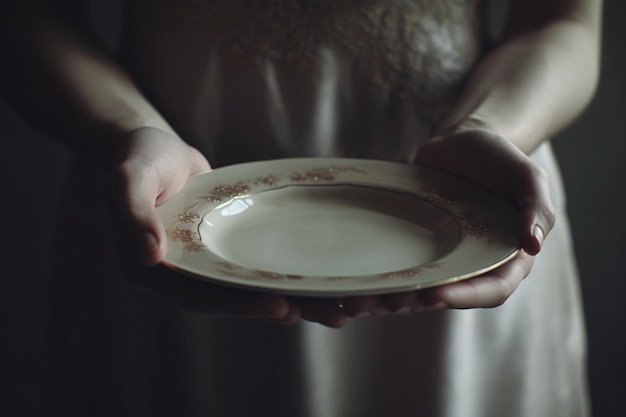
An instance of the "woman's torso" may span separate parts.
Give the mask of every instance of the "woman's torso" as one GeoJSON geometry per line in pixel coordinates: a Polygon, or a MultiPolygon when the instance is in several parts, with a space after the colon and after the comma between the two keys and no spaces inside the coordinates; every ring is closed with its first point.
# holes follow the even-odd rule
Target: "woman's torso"
{"type": "Polygon", "coordinates": [[[146,94],[185,140],[200,148],[215,166],[250,160],[309,155],[363,157],[409,161],[420,141],[425,140],[450,108],[483,47],[483,29],[477,0],[246,0],[164,0],[160,1],[130,0],[128,6],[121,44],[121,57],[146,94]]]}
{"type": "MultiPolygon", "coordinates": [[[[80,167],[71,173],[58,228],[51,304],[51,375],[57,376],[51,398],[76,410],[111,409],[115,415],[166,414],[238,416],[269,410],[273,415],[348,416],[586,416],[587,402],[584,377],[584,326],[566,218],[562,213],[531,273],[506,304],[497,309],[451,310],[411,316],[352,320],[343,330],[327,329],[307,322],[288,328],[258,321],[227,319],[184,312],[159,298],[127,287],[116,274],[110,228],[93,226],[93,219],[107,219],[102,188],[80,167]],[[91,230],[89,245],[83,244],[86,230],[91,230]]],[[[131,1],[122,44],[122,57],[146,93],[185,139],[202,149],[214,165],[295,154],[330,154],[403,159],[426,137],[456,96],[481,50],[481,27],[473,2],[457,0],[405,1],[339,0],[314,3],[320,9],[302,11],[313,2],[279,1],[131,1]]],[[[558,201],[561,192],[558,171],[546,145],[532,156],[550,172],[558,201]]],[[[562,211],[563,201],[554,203],[562,211]]]]}

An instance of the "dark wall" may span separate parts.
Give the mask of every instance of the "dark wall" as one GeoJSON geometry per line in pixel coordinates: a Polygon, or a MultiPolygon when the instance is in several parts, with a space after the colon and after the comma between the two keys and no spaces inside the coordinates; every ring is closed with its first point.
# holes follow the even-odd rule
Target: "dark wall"
{"type": "Polygon", "coordinates": [[[588,110],[568,129],[557,137],[554,142],[566,181],[570,213],[582,280],[588,327],[590,362],[589,372],[596,417],[626,415],[626,402],[623,397],[626,390],[626,302],[626,271],[624,267],[626,242],[626,54],[626,21],[626,2],[615,0],[605,1],[602,75],[597,95],[588,110]]]}
{"type": "MultiPolygon", "coordinates": [[[[611,417],[626,414],[626,402],[622,397],[626,389],[626,331],[624,321],[626,314],[626,273],[623,265],[626,242],[626,148],[624,133],[626,122],[626,60],[624,53],[626,2],[606,1],[602,77],[597,96],[585,114],[554,140],[569,195],[569,206],[582,280],[588,325],[590,355],[589,374],[596,417],[611,417]]],[[[28,403],[33,415],[41,415],[46,393],[41,381],[45,380],[47,354],[40,349],[46,336],[46,268],[50,255],[49,244],[55,204],[63,177],[67,152],[29,126],[4,103],[0,100],[0,214],[3,246],[0,252],[0,323],[2,331],[0,338],[0,402],[6,405],[12,401],[28,403]]],[[[106,5],[98,15],[111,12],[106,5]]]]}

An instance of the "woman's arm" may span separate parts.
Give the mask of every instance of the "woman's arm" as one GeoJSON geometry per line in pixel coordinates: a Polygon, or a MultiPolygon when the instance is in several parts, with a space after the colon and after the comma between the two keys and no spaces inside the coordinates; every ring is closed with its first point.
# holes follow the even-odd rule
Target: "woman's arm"
{"type": "Polygon", "coordinates": [[[58,0],[26,2],[10,0],[1,5],[0,38],[1,51],[4,63],[1,67],[0,83],[9,98],[23,114],[46,132],[74,149],[80,154],[91,157],[105,167],[113,169],[115,181],[114,191],[120,202],[119,206],[137,233],[142,255],[148,264],[158,263],[162,258],[164,251],[165,232],[154,211],[154,205],[177,192],[191,174],[209,169],[209,164],[197,151],[184,143],[142,94],[130,77],[97,40],[89,25],[85,0],[58,0]]]}
{"type": "Polygon", "coordinates": [[[602,0],[515,0],[509,29],[503,41],[487,55],[474,72],[466,89],[452,112],[441,127],[440,132],[452,132],[459,127],[487,129],[509,140],[527,154],[569,123],[585,108],[594,93],[599,72],[602,0]]]}
{"type": "Polygon", "coordinates": [[[385,297],[360,297],[344,300],[344,309],[351,316],[409,313],[433,309],[495,307],[505,302],[532,269],[534,259],[555,222],[547,176],[544,170],[529,159],[527,154],[577,116],[589,101],[594,91],[598,75],[601,14],[601,0],[516,0],[511,24],[506,38],[481,61],[473,73],[464,92],[450,115],[433,138],[418,150],[415,163],[446,171],[474,181],[511,200],[520,210],[519,234],[522,249],[509,263],[476,278],[422,291],[390,295],[385,297]]]}
{"type": "Polygon", "coordinates": [[[302,302],[301,306],[279,295],[239,291],[190,280],[161,267],[147,268],[139,264],[138,258],[150,265],[158,264],[165,254],[165,230],[155,211],[155,205],[175,194],[192,174],[210,169],[208,162],[197,150],[187,145],[174,131],[140,91],[131,78],[101,45],[89,28],[84,0],[41,0],[37,1],[3,0],[0,4],[0,54],[3,63],[0,67],[0,86],[12,103],[34,123],[81,154],[90,156],[107,168],[112,168],[112,191],[115,202],[116,227],[123,266],[134,282],[140,282],[189,309],[210,314],[263,319],[291,325],[302,318],[334,327],[342,326],[347,318],[335,303],[302,302]]]}
{"type": "Polygon", "coordinates": [[[176,135],[160,114],[146,99],[129,76],[102,46],[89,26],[86,2],[82,0],[63,0],[35,1],[5,0],[0,7],[0,51],[3,61],[0,71],[0,86],[11,102],[28,118],[51,135],[75,149],[81,154],[90,156],[105,165],[111,165],[125,135],[142,127],[152,127],[176,135]]]}
{"type": "Polygon", "coordinates": [[[545,172],[525,156],[575,118],[586,106],[594,93],[598,78],[599,66],[602,0],[516,0],[507,36],[476,68],[456,106],[433,139],[419,150],[415,162],[454,173],[479,183],[512,200],[522,212],[523,222],[521,235],[523,248],[533,255],[539,251],[543,239],[553,226],[554,220],[545,172]]]}

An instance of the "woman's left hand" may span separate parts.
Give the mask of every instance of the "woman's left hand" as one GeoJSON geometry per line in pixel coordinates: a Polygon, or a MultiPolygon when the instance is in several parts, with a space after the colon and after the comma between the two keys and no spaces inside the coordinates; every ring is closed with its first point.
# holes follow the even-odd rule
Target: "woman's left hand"
{"type": "Polygon", "coordinates": [[[484,129],[466,129],[433,138],[419,149],[415,159],[416,164],[440,170],[473,181],[511,201],[520,211],[519,235],[522,248],[515,257],[505,264],[483,275],[455,283],[423,290],[380,296],[354,297],[346,298],[343,302],[344,311],[350,316],[355,317],[410,313],[447,308],[456,309],[497,307],[508,299],[520,283],[531,271],[535,256],[540,250],[544,240],[554,225],[555,215],[551,200],[547,174],[514,145],[503,137],[484,129]]]}

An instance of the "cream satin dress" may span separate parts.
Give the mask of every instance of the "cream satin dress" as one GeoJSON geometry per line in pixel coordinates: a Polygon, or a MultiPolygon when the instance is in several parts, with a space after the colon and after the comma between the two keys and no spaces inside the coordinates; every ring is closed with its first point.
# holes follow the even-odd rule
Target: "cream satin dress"
{"type": "MultiPolygon", "coordinates": [[[[441,417],[575,417],[588,415],[585,363],[585,335],[580,295],[558,170],[547,143],[531,156],[549,171],[559,219],[531,273],[505,305],[494,309],[457,310],[398,317],[355,319],[339,331],[308,323],[288,327],[248,320],[214,318],[192,314],[152,300],[142,313],[141,300],[128,289],[116,310],[119,329],[111,343],[115,355],[101,354],[105,362],[119,365],[124,387],[115,403],[118,413],[157,415],[172,406],[180,416],[441,417]]],[[[130,1],[121,40],[121,58],[149,98],[184,139],[204,152],[214,167],[245,161],[297,156],[339,156],[409,161],[448,111],[486,45],[479,5],[470,0],[214,0],[130,1]]]]}

